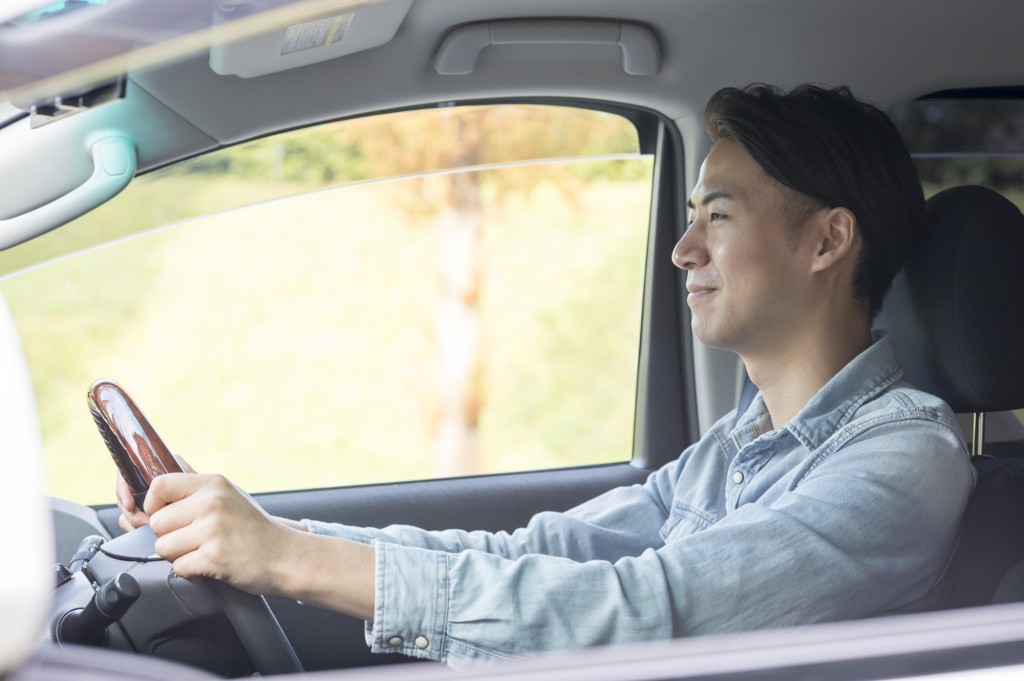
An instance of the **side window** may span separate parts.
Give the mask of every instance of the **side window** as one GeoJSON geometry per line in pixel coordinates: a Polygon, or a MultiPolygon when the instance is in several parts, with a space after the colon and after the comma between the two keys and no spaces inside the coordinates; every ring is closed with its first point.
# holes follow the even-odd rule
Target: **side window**
{"type": "MultiPolygon", "coordinates": [[[[980,91],[976,93],[956,93],[919,100],[896,107],[891,113],[914,159],[927,197],[949,187],[971,184],[986,186],[997,191],[1024,210],[1024,99],[1012,92],[980,91]]],[[[1024,409],[1014,413],[1019,421],[1024,423],[1024,409]]],[[[1016,429],[1018,438],[1024,434],[1023,426],[1016,429]]]]}
{"type": "Polygon", "coordinates": [[[132,394],[170,447],[199,470],[223,472],[251,491],[284,490],[605,463],[631,458],[644,263],[651,198],[653,159],[641,153],[636,125],[620,115],[562,106],[502,104],[409,111],[327,124],[268,137],[203,155],[140,177],[115,200],[64,228],[0,254],[0,290],[13,312],[30,364],[42,421],[52,494],[84,503],[110,502],[114,470],[85,407],[85,390],[96,378],[115,378],[132,394]]]}
{"type": "Polygon", "coordinates": [[[1019,206],[1024,205],[1024,99],[961,96],[946,98],[940,96],[915,101],[894,108],[890,113],[915,160],[927,197],[949,187],[970,184],[984,185],[1000,192],[1019,206]]]}

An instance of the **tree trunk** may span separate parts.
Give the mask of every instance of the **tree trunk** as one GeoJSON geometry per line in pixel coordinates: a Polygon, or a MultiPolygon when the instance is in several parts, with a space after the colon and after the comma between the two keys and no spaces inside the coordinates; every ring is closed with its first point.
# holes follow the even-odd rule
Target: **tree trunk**
{"type": "MultiPolygon", "coordinates": [[[[436,473],[442,477],[475,473],[478,467],[478,429],[481,404],[480,375],[479,265],[481,220],[479,172],[455,172],[446,176],[448,201],[438,217],[441,242],[439,267],[441,286],[441,299],[437,322],[439,357],[440,408],[436,438],[436,473]]],[[[461,116],[449,122],[458,128],[457,138],[461,143],[456,153],[454,168],[480,163],[479,127],[461,116]]]]}

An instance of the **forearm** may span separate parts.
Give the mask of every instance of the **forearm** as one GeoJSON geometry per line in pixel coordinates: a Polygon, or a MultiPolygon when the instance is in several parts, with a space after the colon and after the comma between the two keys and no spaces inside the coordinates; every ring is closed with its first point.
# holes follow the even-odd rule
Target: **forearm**
{"type": "Polygon", "coordinates": [[[376,541],[455,554],[468,550],[475,550],[510,559],[535,554],[565,557],[581,562],[589,560],[615,560],[626,555],[637,555],[646,549],[663,543],[657,529],[668,519],[664,508],[656,502],[650,490],[637,486],[618,488],[564,513],[540,513],[534,516],[528,525],[511,533],[501,532],[465,531],[456,529],[429,531],[406,525],[393,525],[379,529],[352,526],[308,520],[307,531],[327,536],[344,538],[366,544],[376,541]]]}
{"type": "Polygon", "coordinates": [[[276,595],[284,596],[369,621],[373,620],[375,579],[375,549],[371,546],[336,538],[319,535],[304,531],[291,531],[274,566],[276,595]]]}

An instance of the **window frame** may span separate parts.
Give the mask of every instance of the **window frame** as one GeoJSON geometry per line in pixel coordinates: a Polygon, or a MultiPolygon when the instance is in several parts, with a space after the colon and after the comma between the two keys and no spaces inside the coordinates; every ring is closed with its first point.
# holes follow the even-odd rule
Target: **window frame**
{"type": "MultiPolygon", "coordinates": [[[[685,159],[683,137],[675,122],[659,112],[648,108],[592,99],[537,96],[444,100],[420,105],[392,108],[314,122],[268,132],[262,135],[215,147],[161,166],[165,167],[219,150],[284,133],[325,124],[408,111],[461,106],[508,105],[541,105],[571,107],[619,115],[633,123],[637,130],[641,154],[654,154],[653,182],[643,283],[641,325],[634,407],[633,451],[628,465],[645,470],[654,470],[675,460],[685,448],[699,439],[693,346],[689,310],[686,305],[685,278],[671,262],[670,253],[685,229],[685,159]]],[[[483,476],[543,474],[547,472],[622,465],[611,463],[539,470],[487,474],[483,476]]]]}
{"type": "MultiPolygon", "coordinates": [[[[222,150],[291,132],[310,129],[329,124],[408,111],[417,111],[458,106],[513,105],[538,105],[576,108],[619,115],[629,121],[637,130],[640,154],[653,154],[652,186],[643,281],[631,457],[628,461],[482,474],[473,477],[540,474],[578,469],[628,465],[641,469],[655,469],[677,458],[680,452],[698,437],[692,346],[688,310],[685,306],[685,280],[672,263],[669,254],[682,232],[684,209],[681,197],[684,173],[682,136],[674,123],[653,110],[601,101],[559,97],[514,97],[448,101],[369,112],[270,131],[260,135],[201,150],[140,172],[138,177],[222,150]]],[[[343,488],[430,482],[444,478],[359,484],[343,488]]],[[[147,229],[141,228],[129,235],[143,234],[147,229]]],[[[77,250],[61,255],[66,257],[83,251],[77,250]]],[[[259,494],[271,494],[288,490],[273,490],[259,494]]],[[[13,270],[8,276],[18,276],[13,270]]]]}

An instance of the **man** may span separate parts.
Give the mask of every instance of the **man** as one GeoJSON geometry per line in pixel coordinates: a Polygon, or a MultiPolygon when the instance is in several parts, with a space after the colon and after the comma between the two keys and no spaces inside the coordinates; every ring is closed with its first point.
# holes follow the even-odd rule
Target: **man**
{"type": "Polygon", "coordinates": [[[961,435],[946,404],[901,382],[891,342],[883,333],[871,338],[871,321],[906,254],[922,238],[924,204],[916,173],[895,129],[881,111],[855,100],[847,91],[801,86],[787,95],[767,86],[717,92],[706,110],[706,126],[713,143],[690,199],[689,225],[671,257],[686,272],[693,333],[705,343],[738,352],[760,392],[744,414],[729,414],[671,464],[653,473],[645,484],[610,491],[566,513],[542,513],[515,533],[431,532],[404,526],[381,530],[272,518],[221,476],[165,475],[153,482],[143,513],[135,508],[123,482],[117,486],[126,529],[148,521],[159,538],[156,547],[182,577],[203,575],[222,579],[250,592],[283,595],[366,619],[368,641],[374,651],[403,653],[455,663],[537,651],[861,617],[910,607],[934,587],[954,544],[957,525],[974,480],[961,435]]]}

